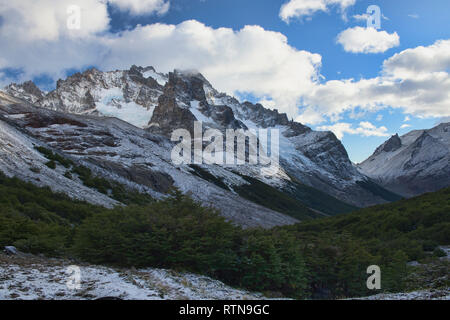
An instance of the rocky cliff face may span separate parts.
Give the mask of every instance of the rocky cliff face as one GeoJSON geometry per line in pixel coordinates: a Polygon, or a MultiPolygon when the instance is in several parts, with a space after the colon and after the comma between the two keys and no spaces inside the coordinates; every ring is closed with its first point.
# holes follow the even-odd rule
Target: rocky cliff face
{"type": "MultiPolygon", "coordinates": [[[[243,182],[240,176],[250,176],[280,190],[290,190],[293,183],[300,183],[320,190],[347,203],[357,206],[366,206],[386,202],[384,197],[364,186],[368,178],[357,170],[351,162],[343,145],[332,132],[317,132],[299,123],[290,121],[286,115],[249,102],[240,103],[237,99],[219,92],[198,72],[184,72],[176,70],[167,75],[156,72],[152,67],[145,68],[133,66],[130,70],[103,72],[93,69],[73,75],[65,80],[59,80],[54,91],[47,93],[42,92],[30,83],[20,85],[14,84],[4,89],[8,94],[45,108],[64,113],[118,118],[153,135],[167,140],[175,129],[185,128],[192,132],[194,121],[202,121],[203,129],[214,128],[223,132],[227,129],[278,129],[280,133],[280,162],[283,168],[277,175],[268,175],[261,171],[261,166],[244,165],[235,167],[220,167],[216,165],[206,165],[202,168],[226,185],[229,190],[243,182]]],[[[98,120],[99,125],[114,121],[109,119],[98,120]]],[[[64,147],[62,141],[58,141],[56,148],[64,147]]],[[[116,149],[114,155],[125,156],[116,149]]],[[[169,152],[171,145],[163,147],[169,152]]],[[[79,140],[80,145],[87,142],[79,140]]],[[[66,140],[62,136],[58,140],[66,140]]]]}
{"type": "Polygon", "coordinates": [[[413,131],[401,137],[397,135],[391,138],[377,149],[373,155],[359,165],[360,171],[373,179],[388,189],[408,197],[418,195],[423,193],[436,191],[450,185],[450,123],[443,123],[429,130],[421,130],[413,131]]]}

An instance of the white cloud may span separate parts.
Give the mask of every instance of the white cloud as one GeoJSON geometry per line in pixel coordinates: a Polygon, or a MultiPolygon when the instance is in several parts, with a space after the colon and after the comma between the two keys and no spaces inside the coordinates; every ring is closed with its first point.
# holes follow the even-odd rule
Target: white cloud
{"type": "Polygon", "coordinates": [[[355,4],[356,0],[290,0],[281,7],[279,15],[281,19],[287,23],[289,23],[292,18],[297,18],[301,19],[305,17],[309,17],[319,11],[327,12],[331,6],[338,6],[343,13],[347,8],[355,4]]]}
{"type": "Polygon", "coordinates": [[[250,93],[261,99],[269,97],[277,106],[279,110],[286,112],[293,117],[298,114],[297,105],[301,96],[311,90],[317,80],[321,60],[321,56],[310,52],[297,50],[289,45],[285,36],[280,33],[265,30],[258,26],[247,26],[238,31],[227,28],[212,29],[197,21],[192,20],[176,25],[157,24],[146,26],[139,26],[133,30],[124,32],[118,37],[112,37],[104,42],[112,54],[101,63],[105,69],[127,67],[132,63],[140,65],[154,65],[159,69],[166,72],[175,68],[200,70],[219,90],[231,93],[245,92],[250,93]]]}
{"type": "Polygon", "coordinates": [[[89,37],[108,30],[110,20],[107,9],[107,2],[111,3],[122,10],[127,10],[134,14],[153,13],[164,14],[169,8],[170,2],[163,0],[61,0],[56,1],[52,0],[22,0],[18,1],[0,0],[0,15],[2,18],[2,26],[0,29],[0,37],[17,42],[38,41],[36,40],[49,41],[59,41],[63,38],[77,39],[81,39],[85,40],[89,37]],[[70,30],[67,26],[69,15],[68,8],[74,5],[80,8],[80,30],[70,30]]]}
{"type": "Polygon", "coordinates": [[[23,42],[35,40],[50,41],[55,41],[62,37],[81,38],[85,38],[99,32],[106,30],[109,24],[109,19],[106,6],[104,2],[100,0],[80,0],[76,1],[76,5],[81,9],[81,28],[75,32],[67,28],[67,24],[68,16],[67,9],[74,4],[74,0],[22,0],[18,1],[0,0],[0,15],[3,21],[0,30],[0,37],[17,42],[23,42]]]}
{"type": "Polygon", "coordinates": [[[365,110],[374,112],[389,107],[402,109],[406,114],[422,117],[441,117],[450,116],[450,78],[449,74],[450,66],[450,40],[441,40],[428,47],[419,47],[403,51],[386,60],[383,65],[381,75],[375,78],[356,80],[352,79],[336,80],[326,82],[316,86],[307,96],[303,97],[304,106],[300,115],[297,120],[312,124],[319,123],[329,118],[337,122],[343,113],[358,107],[365,110]]]}
{"type": "Polygon", "coordinates": [[[108,0],[111,4],[119,8],[120,10],[127,11],[134,15],[152,14],[157,13],[155,14],[162,15],[167,13],[170,7],[170,2],[165,0],[108,0]]]}
{"type": "MultiPolygon", "coordinates": [[[[55,80],[65,77],[66,70],[97,66],[104,70],[127,68],[132,65],[154,65],[159,71],[168,72],[175,68],[200,70],[219,90],[232,94],[242,92],[250,93],[258,99],[300,121],[309,124],[319,124],[325,121],[339,122],[344,113],[357,109],[361,112],[374,112],[387,107],[402,109],[405,114],[423,117],[450,117],[450,76],[450,40],[443,40],[427,47],[419,47],[403,51],[386,60],[378,77],[367,79],[344,79],[324,82],[320,74],[321,56],[291,47],[283,34],[266,30],[258,26],[247,26],[239,30],[208,27],[197,21],[186,21],[178,25],[156,24],[141,26],[116,34],[109,32],[109,20],[105,1],[79,0],[83,11],[81,30],[66,30],[66,5],[71,4],[72,0],[61,0],[56,3],[49,0],[27,0],[11,2],[0,0],[0,13],[3,19],[0,37],[2,48],[0,59],[0,68],[23,69],[18,81],[28,80],[37,76],[46,75],[55,80]],[[44,22],[39,19],[39,13],[45,17],[44,22]]],[[[2,84],[8,80],[3,77],[2,84]]]]}
{"type": "Polygon", "coordinates": [[[67,26],[70,15],[67,10],[75,2],[71,0],[24,0],[18,1],[0,0],[0,15],[2,19],[2,24],[0,30],[0,40],[2,48],[0,63],[0,68],[22,69],[23,73],[13,79],[5,79],[5,81],[24,81],[40,75],[46,75],[55,80],[65,76],[65,69],[76,68],[81,68],[91,65],[104,54],[106,48],[101,47],[97,41],[98,37],[109,29],[109,19],[106,3],[101,0],[80,0],[76,2],[80,9],[81,16],[80,30],[71,30],[67,26]]]}
{"type": "Polygon", "coordinates": [[[408,17],[415,19],[419,19],[419,15],[417,14],[408,14],[408,17]]]}
{"type": "Polygon", "coordinates": [[[408,122],[412,119],[408,116],[406,116],[404,120],[404,122],[408,122]]]}
{"type": "Polygon", "coordinates": [[[383,120],[383,116],[384,115],[381,114],[377,115],[376,120],[377,121],[382,121],[383,120]]]}
{"type": "Polygon", "coordinates": [[[400,129],[403,129],[411,127],[411,125],[409,124],[404,124],[402,125],[401,125],[400,129]]]}
{"type": "Polygon", "coordinates": [[[359,27],[350,28],[343,31],[337,36],[337,43],[341,44],[346,52],[359,53],[382,53],[391,48],[398,46],[400,43],[398,34],[395,32],[391,34],[385,31],[379,31],[374,28],[365,28],[357,26],[359,27]]]}
{"type": "Polygon", "coordinates": [[[417,76],[421,78],[426,77],[432,74],[447,73],[447,77],[450,70],[450,40],[440,40],[431,45],[426,47],[422,46],[410,49],[408,49],[396,54],[392,57],[384,62],[383,66],[386,73],[398,78],[411,78],[417,76]]]}
{"type": "Polygon", "coordinates": [[[366,136],[364,137],[373,136],[384,137],[389,136],[387,128],[383,126],[377,127],[369,122],[365,121],[358,124],[360,125],[354,128],[352,124],[343,122],[339,122],[329,126],[321,126],[316,129],[323,130],[327,130],[331,131],[335,134],[337,138],[341,140],[345,134],[357,135],[366,136]]]}

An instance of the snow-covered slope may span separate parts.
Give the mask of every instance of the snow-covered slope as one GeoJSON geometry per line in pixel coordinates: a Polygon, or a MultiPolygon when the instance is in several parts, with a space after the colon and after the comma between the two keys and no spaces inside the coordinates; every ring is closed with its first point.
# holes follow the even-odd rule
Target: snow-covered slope
{"type": "Polygon", "coordinates": [[[22,85],[12,84],[5,89],[7,93],[48,109],[77,114],[116,117],[154,134],[168,138],[174,130],[182,128],[193,131],[194,121],[202,121],[204,130],[211,128],[217,129],[223,132],[227,129],[280,129],[280,150],[282,170],[274,175],[262,170],[261,166],[245,165],[229,168],[210,165],[204,166],[208,172],[228,185],[230,189],[243,182],[238,176],[250,176],[278,189],[291,190],[293,181],[318,189],[346,203],[360,207],[387,202],[382,193],[378,193],[367,187],[367,177],[356,169],[349,159],[346,150],[332,132],[316,132],[301,124],[289,120],[286,115],[266,108],[259,104],[243,103],[232,97],[218,91],[198,72],[184,72],[176,70],[167,75],[158,73],[151,67],[144,68],[133,66],[130,70],[103,72],[93,69],[73,75],[65,80],[59,80],[54,91],[47,93],[42,92],[29,82],[22,85]]]}
{"type": "MultiPolygon", "coordinates": [[[[73,180],[65,177],[67,169],[58,164],[55,170],[48,168],[45,164],[48,160],[35,150],[33,146],[42,146],[60,153],[61,155],[89,168],[95,174],[148,194],[155,198],[163,198],[172,185],[207,206],[216,207],[228,219],[244,227],[268,227],[296,223],[294,219],[246,200],[231,192],[223,189],[193,174],[193,169],[186,165],[174,166],[170,157],[172,143],[164,137],[155,135],[116,118],[101,118],[94,116],[67,114],[40,107],[36,107],[0,92],[0,170],[10,176],[15,176],[42,186],[49,186],[55,191],[62,191],[75,198],[107,206],[112,206],[118,203],[104,195],[84,186],[76,175],[73,180]]],[[[235,184],[243,184],[248,183],[238,175],[227,172],[227,178],[235,184]]]]}
{"type": "Polygon", "coordinates": [[[357,299],[353,299],[356,300],[414,300],[450,300],[450,288],[446,288],[438,290],[423,290],[404,293],[385,293],[357,299]]]}
{"type": "Polygon", "coordinates": [[[408,197],[418,195],[427,192],[432,192],[450,186],[450,123],[443,123],[429,130],[420,130],[412,131],[400,137],[396,135],[392,137],[377,149],[374,154],[358,166],[361,172],[372,178],[381,185],[390,190],[408,197]]]}
{"type": "Polygon", "coordinates": [[[126,300],[245,300],[266,299],[263,295],[240,290],[229,287],[218,281],[204,276],[186,273],[178,273],[173,271],[160,269],[113,269],[107,267],[83,264],[79,266],[80,276],[80,287],[66,286],[74,274],[69,268],[74,262],[63,260],[42,258],[30,255],[8,256],[0,254],[0,300],[91,300],[105,298],[114,298],[126,300]]]}
{"type": "MultiPolygon", "coordinates": [[[[59,167],[55,170],[50,169],[44,164],[49,161],[33,147],[37,146],[41,146],[42,142],[28,135],[18,128],[0,120],[0,170],[8,176],[15,176],[23,180],[31,181],[44,186],[51,186],[55,192],[63,192],[74,198],[87,201],[91,203],[111,207],[118,204],[118,202],[102,194],[84,186],[81,181],[73,180],[64,177],[65,171],[59,167]]],[[[9,101],[12,103],[19,103],[21,102],[13,98],[8,98],[0,92],[0,108],[5,101],[9,101]]],[[[8,114],[3,116],[12,119],[21,119],[27,115],[19,113],[17,114],[8,114]]]]}

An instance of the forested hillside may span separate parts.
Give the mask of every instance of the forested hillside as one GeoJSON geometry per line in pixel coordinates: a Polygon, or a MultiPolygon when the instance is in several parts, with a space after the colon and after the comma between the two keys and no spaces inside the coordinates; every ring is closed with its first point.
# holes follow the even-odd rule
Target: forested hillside
{"type": "Polygon", "coordinates": [[[39,188],[28,183],[0,175],[0,246],[13,245],[23,252],[43,253],[49,256],[72,257],[98,264],[129,267],[160,267],[208,275],[234,286],[263,292],[275,296],[282,295],[297,298],[339,298],[374,294],[366,289],[367,266],[375,264],[382,268],[383,291],[401,291],[408,287],[407,278],[413,270],[405,264],[411,260],[430,261],[442,254],[436,247],[450,244],[450,189],[412,199],[365,209],[349,214],[306,222],[297,225],[266,230],[258,229],[244,230],[228,222],[215,211],[201,206],[175,190],[168,199],[160,201],[150,201],[146,204],[125,206],[108,209],[73,200],[62,194],[54,194],[47,188],[39,188]]]}

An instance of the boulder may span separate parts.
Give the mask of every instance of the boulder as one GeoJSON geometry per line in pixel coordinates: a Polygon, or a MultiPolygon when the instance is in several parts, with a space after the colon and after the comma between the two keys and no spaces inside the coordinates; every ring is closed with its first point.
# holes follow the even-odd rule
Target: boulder
{"type": "Polygon", "coordinates": [[[19,253],[17,249],[13,246],[5,246],[4,249],[4,253],[8,255],[17,255],[19,253]]]}

